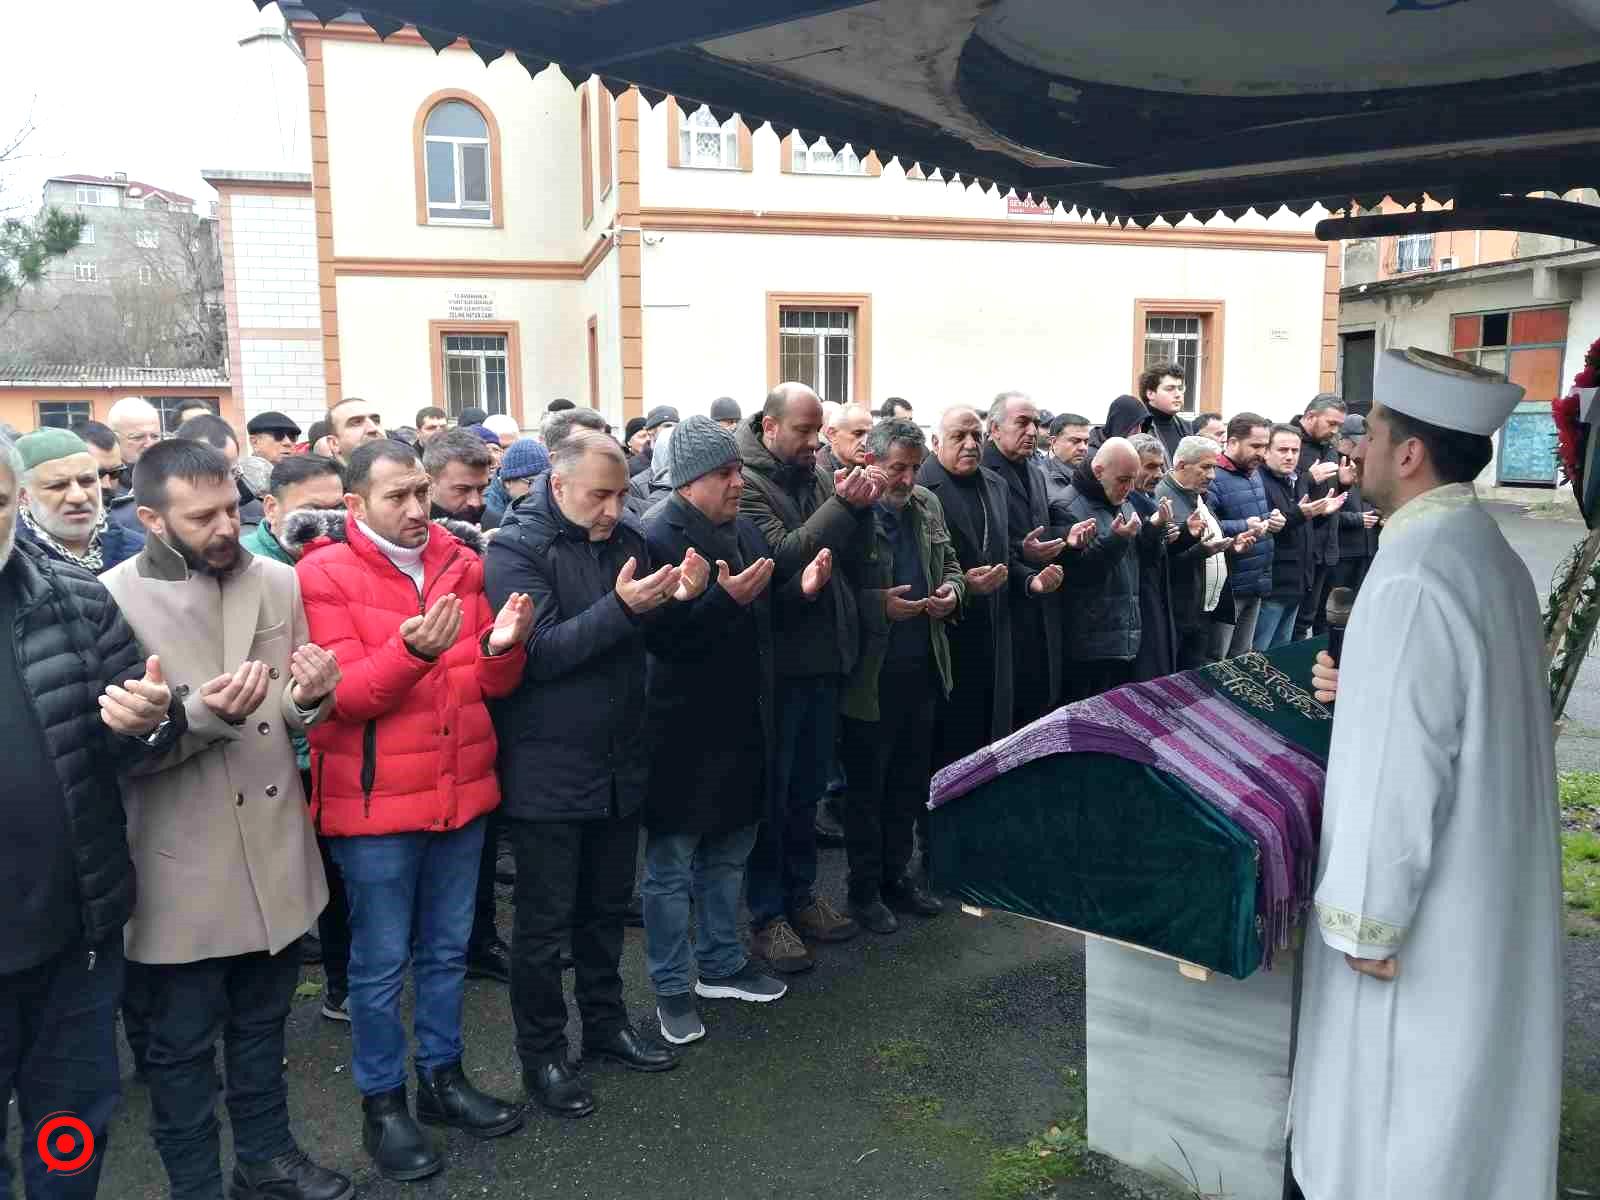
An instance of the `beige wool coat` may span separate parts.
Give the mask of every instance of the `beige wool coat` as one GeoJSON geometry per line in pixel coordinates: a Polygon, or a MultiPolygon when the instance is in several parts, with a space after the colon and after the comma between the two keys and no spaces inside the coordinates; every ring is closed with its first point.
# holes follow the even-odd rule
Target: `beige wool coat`
{"type": "Polygon", "coordinates": [[[100,577],[148,653],[159,655],[165,680],[184,701],[189,730],[166,755],[146,760],[121,781],[137,881],[137,903],[125,933],[127,958],[144,964],[180,963],[264,951],[276,954],[305,933],[327,902],[327,887],[288,731],[302,731],[331,712],[331,696],[314,712],[302,712],[289,697],[291,652],[309,640],[298,580],[293,568],[243,551],[238,565],[226,577],[190,573],[181,555],[153,536],[140,553],[100,577]],[[262,704],[237,727],[217,716],[200,698],[201,685],[251,659],[268,666],[271,686],[262,704]]]}

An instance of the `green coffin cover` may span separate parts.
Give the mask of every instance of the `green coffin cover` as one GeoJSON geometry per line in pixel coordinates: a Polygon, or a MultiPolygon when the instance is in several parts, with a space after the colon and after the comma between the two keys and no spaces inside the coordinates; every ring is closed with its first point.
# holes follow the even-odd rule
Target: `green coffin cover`
{"type": "MultiPolygon", "coordinates": [[[[1021,764],[930,812],[931,875],[936,887],[973,905],[1009,911],[1144,946],[1242,979],[1262,965],[1265,947],[1257,910],[1259,851],[1252,837],[1174,775],[1108,754],[1073,751],[1021,764]]],[[[1332,722],[1312,717],[1260,688],[1260,672],[1251,673],[1236,660],[1200,672],[1221,695],[1325,763],[1332,722]]],[[[1264,657],[1299,687],[1309,688],[1311,664],[1324,639],[1294,643],[1264,657]]]]}

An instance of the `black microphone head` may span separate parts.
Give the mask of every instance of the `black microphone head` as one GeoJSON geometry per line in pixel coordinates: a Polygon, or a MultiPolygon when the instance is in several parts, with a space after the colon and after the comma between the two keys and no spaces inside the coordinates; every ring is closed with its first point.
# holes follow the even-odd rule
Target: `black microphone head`
{"type": "Polygon", "coordinates": [[[1329,592],[1325,608],[1325,615],[1328,626],[1342,629],[1347,626],[1356,598],[1355,590],[1347,587],[1336,587],[1329,592]]]}

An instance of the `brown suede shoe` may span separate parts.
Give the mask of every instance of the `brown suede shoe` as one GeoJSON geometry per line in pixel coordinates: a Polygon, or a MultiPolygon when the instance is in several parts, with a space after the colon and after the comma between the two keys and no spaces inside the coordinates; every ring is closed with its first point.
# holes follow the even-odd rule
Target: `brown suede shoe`
{"type": "Polygon", "coordinates": [[[816,896],[810,905],[793,913],[791,919],[794,928],[805,939],[823,942],[843,942],[856,937],[860,931],[857,923],[839,912],[824,897],[816,896]]]}
{"type": "Polygon", "coordinates": [[[787,920],[780,918],[761,928],[752,931],[751,948],[753,953],[764,960],[776,972],[792,974],[810,970],[815,964],[812,954],[787,920]]]}

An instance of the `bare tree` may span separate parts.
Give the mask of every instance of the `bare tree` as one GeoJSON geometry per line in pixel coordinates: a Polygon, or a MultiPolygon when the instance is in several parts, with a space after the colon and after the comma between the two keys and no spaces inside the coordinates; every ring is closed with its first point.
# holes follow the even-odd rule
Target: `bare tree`
{"type": "MultiPolygon", "coordinates": [[[[22,290],[37,284],[44,278],[48,261],[71,250],[78,243],[83,219],[56,208],[49,208],[30,218],[8,217],[0,224],[0,328],[15,315],[22,290]]],[[[22,155],[22,148],[36,130],[30,111],[14,134],[0,144],[0,211],[12,211],[18,206],[5,203],[7,164],[16,162],[22,155]]]]}

